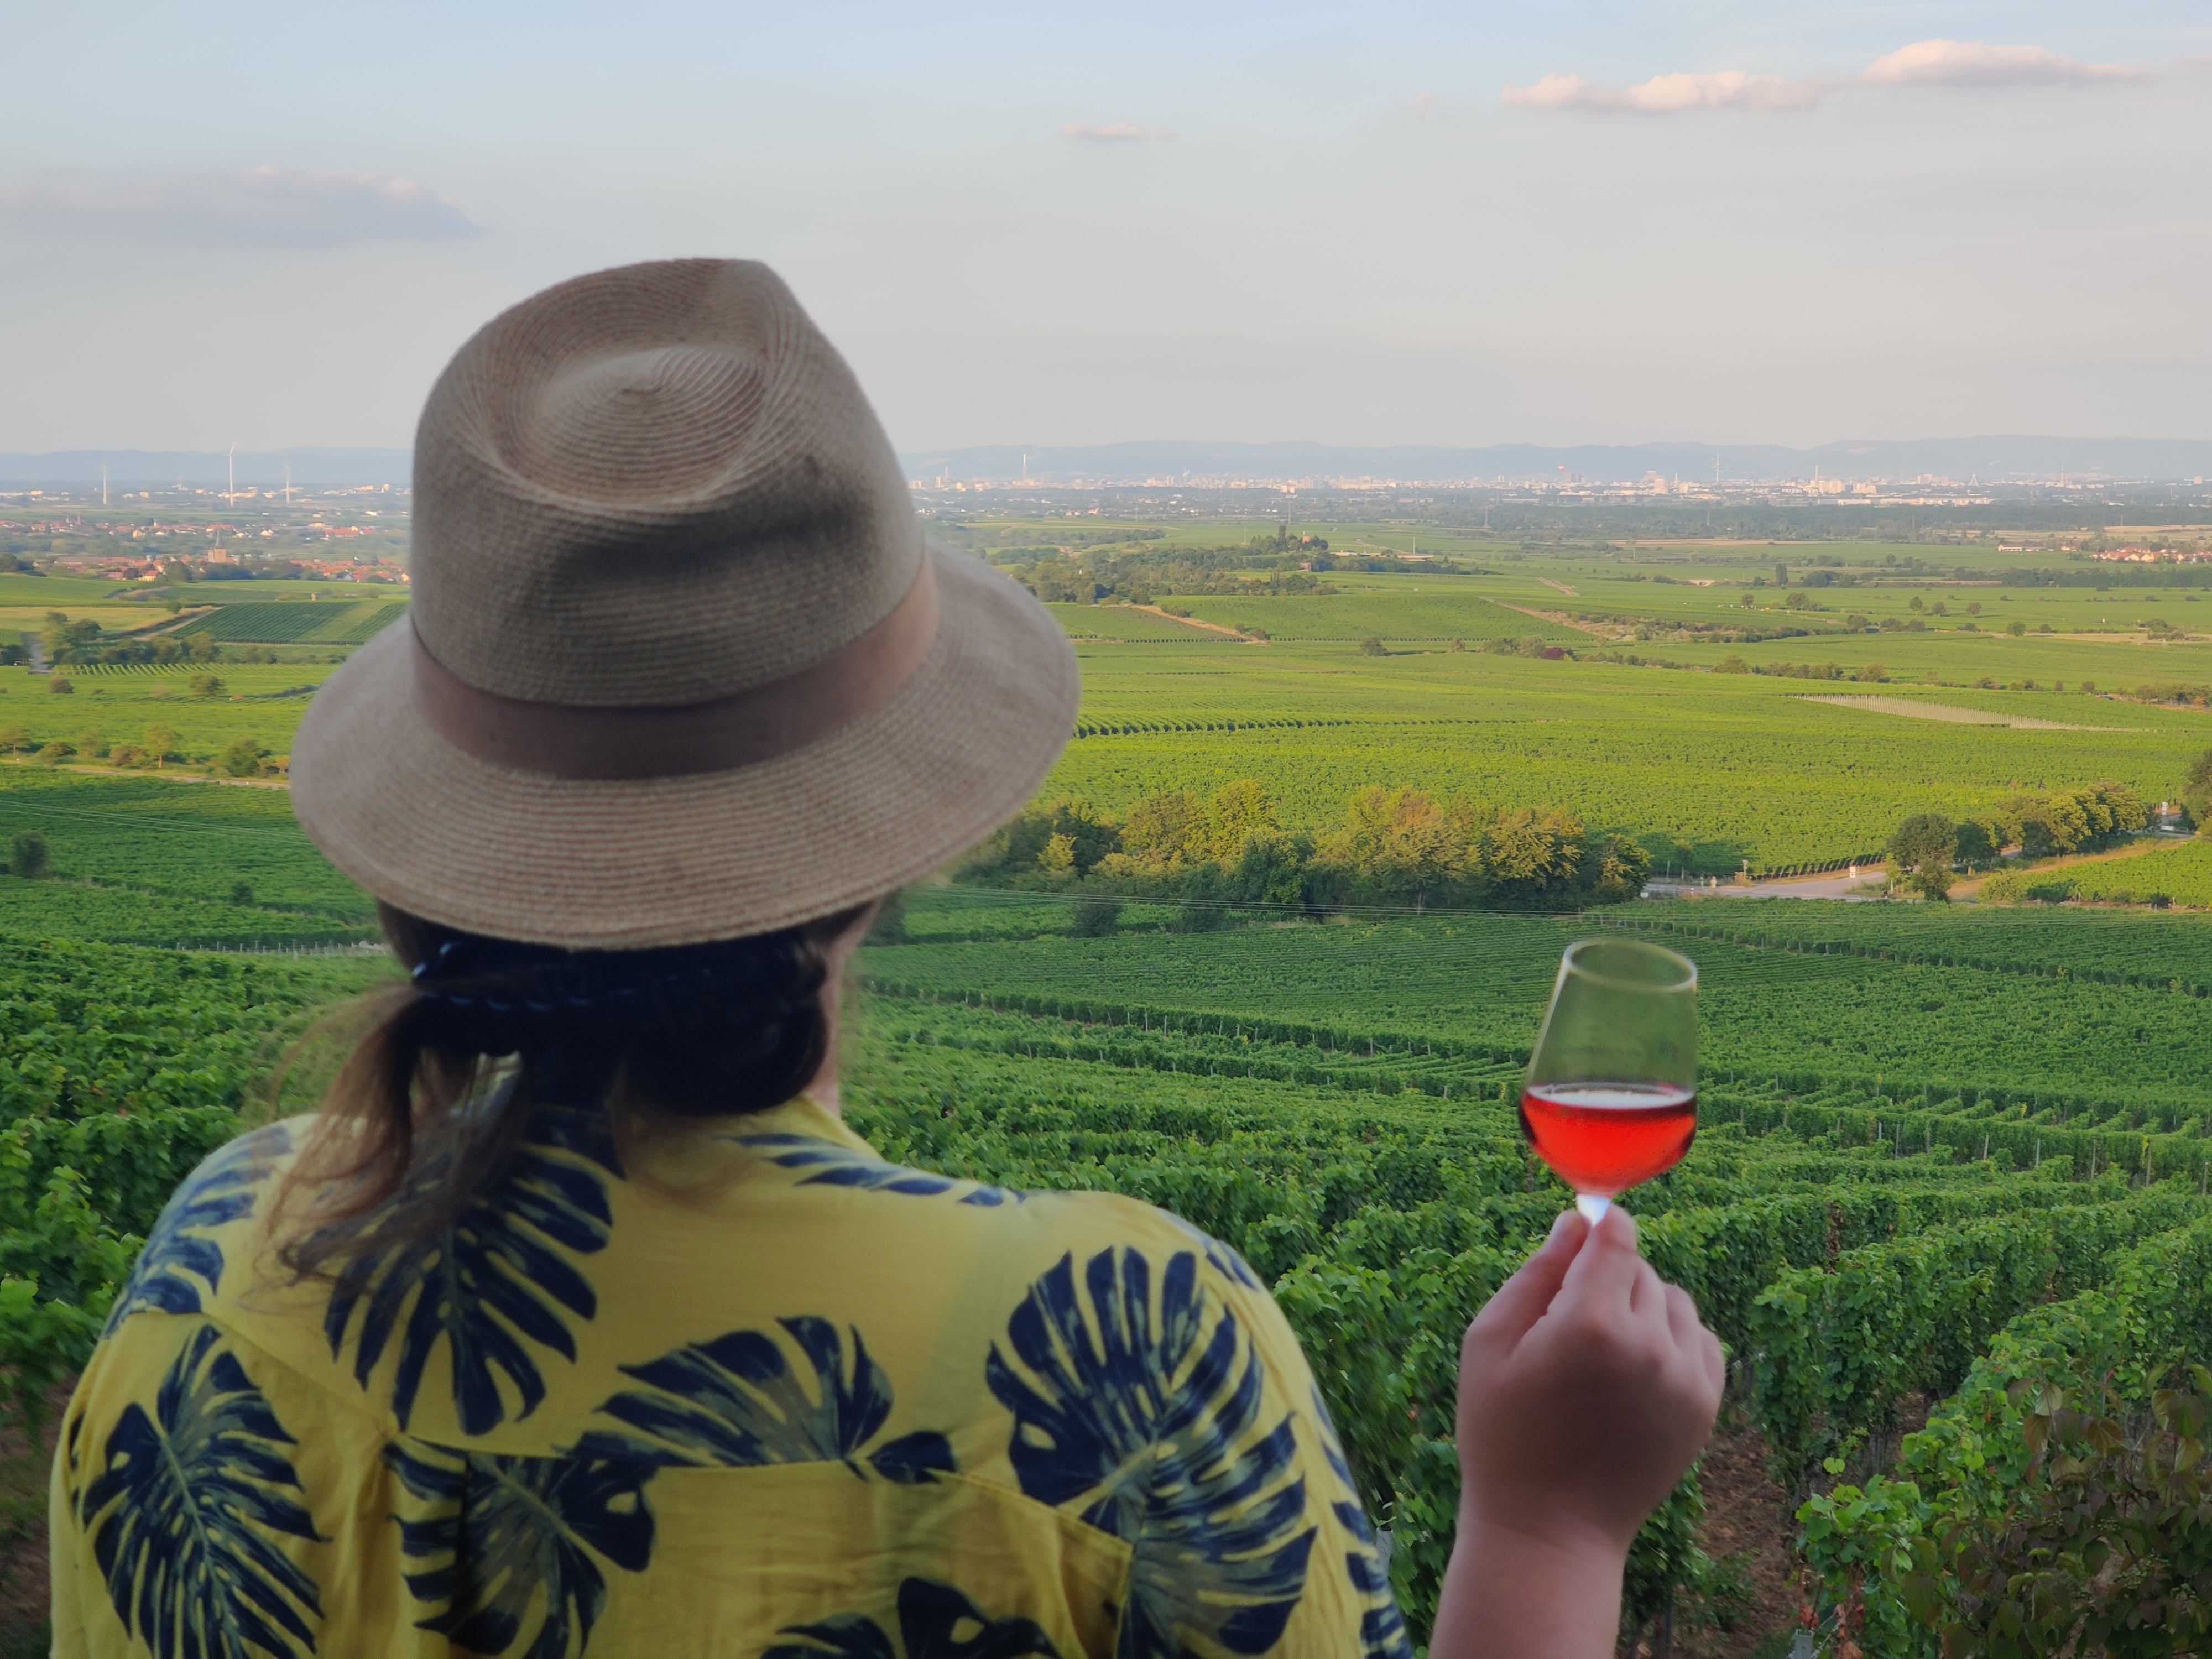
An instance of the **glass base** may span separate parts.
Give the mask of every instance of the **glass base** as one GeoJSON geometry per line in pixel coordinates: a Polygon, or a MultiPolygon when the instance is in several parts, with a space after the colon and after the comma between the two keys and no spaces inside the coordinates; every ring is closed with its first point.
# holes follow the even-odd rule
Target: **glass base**
{"type": "Polygon", "coordinates": [[[1611,1206],[1613,1200],[1608,1196],[1592,1194],[1578,1194],[1576,1199],[1576,1208],[1593,1228],[1601,1222],[1611,1206]]]}

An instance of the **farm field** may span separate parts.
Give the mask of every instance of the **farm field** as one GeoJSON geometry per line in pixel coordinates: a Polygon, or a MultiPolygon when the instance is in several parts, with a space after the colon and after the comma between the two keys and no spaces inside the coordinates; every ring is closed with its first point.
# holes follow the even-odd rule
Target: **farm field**
{"type": "MultiPolygon", "coordinates": [[[[372,902],[324,860],[293,821],[289,794],[283,790],[131,775],[100,777],[27,766],[0,766],[0,849],[17,835],[35,830],[48,845],[51,874],[58,883],[87,883],[229,908],[234,890],[241,880],[252,888],[252,903],[313,917],[322,932],[374,925],[372,902]]],[[[11,901],[0,897],[0,930],[27,899],[19,887],[11,901]]],[[[114,938],[118,934],[70,930],[64,936],[114,938]]]]}
{"type": "MultiPolygon", "coordinates": [[[[238,738],[251,737],[276,755],[284,755],[313,690],[331,671],[325,663],[280,662],[272,664],[70,665],[50,676],[21,668],[0,668],[0,729],[22,732],[21,751],[28,755],[50,740],[65,741],[82,750],[84,733],[95,733],[106,743],[150,745],[145,735],[149,727],[162,727],[176,734],[173,750],[187,766],[205,767],[238,738]],[[194,692],[194,678],[210,674],[219,684],[206,696],[194,692]],[[71,688],[66,695],[56,694],[50,683],[58,677],[71,688]]],[[[9,770],[0,750],[0,775],[9,770]]]]}
{"type": "Polygon", "coordinates": [[[1563,806],[1596,829],[1630,835],[1704,872],[1847,859],[1878,848],[1897,821],[1922,809],[1963,817],[2028,787],[2117,779],[2154,803],[2179,791],[2190,761],[2212,742],[2206,714],[2066,694],[1907,689],[1898,694],[2109,731],[2031,730],[1942,724],[1808,702],[1807,683],[1756,675],[1695,674],[1589,661],[1541,661],[1467,651],[1371,659],[1344,647],[1206,645],[1184,650],[1079,642],[1085,684],[1082,726],[1047,787],[1117,811],[1163,787],[1210,791],[1241,776],[1260,779],[1301,827],[1334,822],[1354,789],[1375,783],[1520,806],[1563,806]]]}
{"type": "Polygon", "coordinates": [[[204,633],[218,641],[246,643],[307,643],[361,644],[406,613],[404,600],[330,601],[313,598],[307,601],[290,600],[227,603],[185,622],[174,630],[179,636],[204,633]]]}
{"type": "MultiPolygon", "coordinates": [[[[1310,1354],[1355,1486],[1392,1540],[1388,1571],[1415,1642],[1425,1642],[1456,1507],[1451,1386],[1461,1329],[1547,1228],[1567,1194],[1522,1149],[1513,1100],[1562,947],[1601,928],[1629,929],[1686,951],[1702,970],[1700,1133],[1684,1164],[1630,1197],[1654,1264],[1695,1292],[1732,1357],[1724,1444],[1638,1538],[1629,1580],[1629,1620],[1644,1627],[1668,1610],[1684,1659],[1778,1654],[1799,1617],[1798,1570],[1820,1634],[1887,1659],[1933,1659],[1982,1615],[1960,1595],[1962,1551],[2003,1546],[1996,1517],[2041,1515],[2057,1499],[2027,1469],[2030,1408],[2051,1389],[2145,1424],[2179,1358],[2212,1353],[2212,915],[2142,909],[1700,900],[1626,902],[1583,915],[1352,912],[1327,925],[1237,911],[1202,932],[1174,903],[1132,902],[1087,938],[1066,893],[951,884],[908,894],[902,941],[866,947],[848,1054],[849,1116],[887,1157],[1013,1188],[1107,1188],[1165,1206],[1227,1243],[1271,1285],[1310,1354]],[[1748,1501],[1729,1461],[1765,1471],[1748,1501]],[[1905,1561],[1942,1569],[1907,1594],[1905,1561]]],[[[2205,712],[2002,684],[2107,677],[2106,661],[2180,663],[2155,678],[2198,681],[2212,646],[1920,633],[1736,644],[1610,640],[1522,615],[1486,635],[1473,622],[1508,605],[1572,611],[1601,580],[1695,603],[1696,590],[1469,544],[1493,578],[1330,573],[1342,595],[1267,597],[1323,618],[1254,645],[1122,605],[1055,605],[1086,674],[1080,732],[1046,787],[1121,812],[1144,795],[1261,779],[1291,829],[1324,826],[1370,782],[1574,811],[1713,872],[1869,852],[1911,811],[1970,811],[2022,788],[2116,778],[2156,800],[2212,741],[2205,712]],[[1597,662],[1601,648],[1686,661],[1884,661],[1881,687],[1597,662]],[[2051,725],[1957,725],[1808,701],[1838,689],[2051,725]],[[1527,635],[1570,642],[1583,659],[1544,660],[1471,648],[1527,635]],[[1381,658],[1321,629],[1338,601],[1389,644],[1381,658]]],[[[0,1401],[19,1427],[88,1350],[169,1188],[206,1152],[271,1110],[267,1079],[314,1011],[392,975],[389,958],[349,949],[374,928],[374,906],[306,842],[283,790],[0,763],[0,848],[35,830],[50,854],[41,879],[0,875],[0,1401]]],[[[18,669],[0,674],[0,722],[64,738],[166,724],[202,760],[246,734],[283,753],[320,665],[217,664],[221,696],[191,697],[187,669],[73,670],[67,697],[18,669]]],[[[2191,842],[2058,872],[2080,892],[2156,890],[2212,906],[2212,845],[2191,842]]],[[[1697,578],[1769,574],[1778,550],[1758,547],[1664,567],[1697,578]]],[[[229,608],[373,617],[375,596],[275,603],[259,595],[229,608]]],[[[1196,595],[1170,604],[1276,633],[1256,599],[1196,595]]],[[[1332,544],[1395,533],[1333,526],[1332,544]]]]}
{"type": "MultiPolygon", "coordinates": [[[[2114,1297],[2178,1343],[2194,1340],[2162,1272],[2207,1246],[2202,1000],[2186,991],[2094,983],[2101,960],[2186,957],[2210,922],[2191,917],[1765,906],[1808,913],[1807,944],[1851,943],[1863,956],[1682,936],[1706,974],[1704,1128],[1687,1163],[1632,1198],[1654,1262],[1695,1290],[1738,1360],[1735,1411],[1760,1434],[1779,1492],[1846,1510],[1874,1468],[1855,1445],[1929,1461],[1928,1437],[1897,1437],[1914,1399],[1956,1395],[1984,1417],[2013,1322],[2073,1319],[2085,1351],[2114,1297]],[[2005,988],[2100,994],[2075,1037],[2081,1063],[1990,1028],[2045,1024],[2051,1005],[1993,1002],[1981,984],[1998,972],[1911,961],[1964,940],[1978,957],[2034,963],[2005,988]],[[1864,1352],[1860,1286],[1880,1286],[1883,1323],[1873,1368],[1836,1363],[1864,1352]],[[2115,1068],[2121,1036],[2187,1071],[2179,1080],[2115,1068]],[[1936,1000],[1978,1007],[1984,1042],[1924,1015],[1936,1000]],[[1889,1046],[1843,1059],[1816,1038],[1863,1031],[1889,1046]]],[[[1389,927],[1299,927],[873,947],[852,1061],[852,1117],[888,1155],[968,1177],[1030,1187],[1106,1187],[1167,1205],[1237,1248],[1273,1286],[1313,1357],[1360,1489],[1397,1542],[1391,1574],[1418,1635],[1449,1540],[1449,1384],[1458,1329],[1540,1233],[1565,1194],[1522,1152],[1510,1102],[1561,942],[1593,924],[1567,919],[1485,917],[1389,927]]],[[[316,1006],[391,972],[379,959],[223,954],[15,935],[0,938],[0,1132],[22,1149],[21,1202],[62,1180],[74,1220],[16,1233],[10,1272],[39,1272],[52,1312],[38,1332],[0,1328],[18,1377],[67,1367],[172,1180],[249,1115],[273,1046],[316,1006]]],[[[1638,1544],[1632,1612],[1727,1616],[1745,1633],[1778,1610],[1744,1604],[1741,1561],[1699,1547],[1694,1480],[1638,1544]]],[[[916,896],[915,930],[985,908],[955,890],[916,896]]],[[[1640,906],[1638,918],[1695,927],[1721,905],[1640,906]]],[[[1851,1592],[1840,1570],[1816,1603],[1831,1619],[1851,1592]]],[[[44,925],[97,930],[100,919],[52,911],[44,925]]]]}

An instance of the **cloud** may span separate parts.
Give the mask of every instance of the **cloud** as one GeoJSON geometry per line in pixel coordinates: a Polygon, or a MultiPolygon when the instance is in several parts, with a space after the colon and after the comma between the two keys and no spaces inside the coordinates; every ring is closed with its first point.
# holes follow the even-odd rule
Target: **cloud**
{"type": "Polygon", "coordinates": [[[1703,74],[1672,73],[1624,88],[1609,88],[1575,75],[1549,74],[1529,87],[1508,84],[1502,94],[1505,104],[1542,109],[1579,109],[1666,115],[1706,108],[1771,111],[1808,109],[1820,101],[1832,83],[1818,77],[1793,78],[1724,70],[1703,74]]]}
{"type": "Polygon", "coordinates": [[[317,248],[372,240],[444,241],[482,235],[484,231],[458,208],[414,181],[386,175],[301,171],[267,166],[241,171],[150,178],[0,181],[0,226],[67,234],[97,234],[210,246],[317,248]]]}
{"type": "Polygon", "coordinates": [[[1861,74],[1863,82],[1879,85],[1918,84],[1987,86],[2009,86],[2136,79],[2142,78],[2144,71],[2127,65],[2090,64],[2039,47],[1936,39],[1911,44],[1879,59],[1861,74]]]}
{"type": "Polygon", "coordinates": [[[1063,137],[1085,141],[1118,142],[1173,139],[1177,135],[1171,130],[1162,128],[1146,128],[1127,121],[1104,124],[1067,124],[1060,129],[1063,137]]]}
{"type": "Polygon", "coordinates": [[[2148,71],[2127,65],[2090,64],[2036,46],[1932,39],[1909,45],[1887,55],[1847,82],[1823,76],[1790,77],[1755,75],[1739,70],[1666,74],[1625,88],[1609,87],[1572,74],[1550,73],[1530,86],[1506,84],[1501,100],[1510,106],[1548,110],[1579,110],[1660,115],[1717,109],[1767,112],[1809,110],[1830,94],[1846,85],[2001,87],[2075,83],[2142,79],[2148,71]]]}

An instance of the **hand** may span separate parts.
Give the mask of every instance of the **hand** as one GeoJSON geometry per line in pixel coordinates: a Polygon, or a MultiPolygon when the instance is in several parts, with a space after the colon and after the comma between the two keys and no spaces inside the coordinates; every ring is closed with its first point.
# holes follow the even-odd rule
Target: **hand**
{"type": "Polygon", "coordinates": [[[1638,1254],[1634,1219],[1616,1205],[1594,1231],[1573,1211],[1561,1215],[1546,1244],[1505,1283],[1472,1322],[1462,1346],[1456,1440],[1462,1472],[1462,1510],[1482,1522],[1564,1545],[1601,1540],[1624,1553],[1635,1534],[1702,1449],[1714,1422],[1726,1376],[1721,1347],[1686,1291],[1664,1283],[1638,1254]]]}
{"type": "Polygon", "coordinates": [[[1443,1587],[1431,1650],[1432,1659],[1610,1659],[1616,1644],[1623,1566],[1633,1535],[1702,1449],[1717,1413],[1725,1375],[1720,1347],[1685,1291],[1664,1284],[1637,1254],[1634,1220],[1616,1206],[1594,1231],[1573,1211],[1560,1216],[1548,1241],[1495,1295],[1470,1326],[1463,1343],[1456,1427],[1462,1482],[1458,1532],[1443,1587]]]}

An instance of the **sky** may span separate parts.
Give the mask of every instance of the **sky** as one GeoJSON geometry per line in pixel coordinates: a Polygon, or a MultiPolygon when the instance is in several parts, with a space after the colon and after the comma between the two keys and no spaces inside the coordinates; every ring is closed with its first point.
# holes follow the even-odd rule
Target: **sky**
{"type": "Polygon", "coordinates": [[[680,254],[762,258],[776,267],[858,371],[900,449],[1159,439],[1439,444],[1825,441],[2000,433],[2212,438],[2212,9],[2198,0],[1802,4],[1791,0],[1413,3],[777,4],[381,0],[376,7],[118,3],[9,8],[9,95],[0,102],[0,451],[407,445],[429,382],[474,328],[540,287],[592,268],[680,254]]]}

